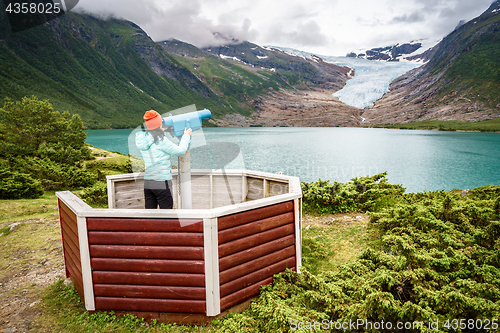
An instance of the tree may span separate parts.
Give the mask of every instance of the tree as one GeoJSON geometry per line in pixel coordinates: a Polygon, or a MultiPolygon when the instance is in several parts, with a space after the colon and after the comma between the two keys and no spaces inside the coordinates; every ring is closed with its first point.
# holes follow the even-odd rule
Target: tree
{"type": "Polygon", "coordinates": [[[20,101],[15,103],[9,99],[5,99],[4,107],[0,109],[0,157],[29,156],[47,158],[55,162],[70,165],[78,164],[90,157],[89,149],[84,145],[86,136],[83,123],[78,115],[71,116],[67,111],[62,114],[54,110],[48,100],[40,101],[34,95],[30,98],[25,97],[20,101]]]}

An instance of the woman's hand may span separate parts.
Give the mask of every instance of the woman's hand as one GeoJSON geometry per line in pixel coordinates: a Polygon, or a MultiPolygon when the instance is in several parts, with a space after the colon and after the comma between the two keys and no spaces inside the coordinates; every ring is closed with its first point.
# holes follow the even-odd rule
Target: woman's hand
{"type": "Polygon", "coordinates": [[[191,129],[186,129],[185,127],[184,132],[184,134],[186,134],[190,136],[192,135],[192,129],[190,128],[191,129]]]}

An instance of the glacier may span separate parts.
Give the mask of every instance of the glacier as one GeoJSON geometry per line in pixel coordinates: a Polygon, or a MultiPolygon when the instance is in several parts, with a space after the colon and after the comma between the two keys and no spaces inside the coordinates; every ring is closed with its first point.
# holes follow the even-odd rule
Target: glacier
{"type": "Polygon", "coordinates": [[[341,66],[347,66],[355,71],[354,76],[346,82],[344,88],[334,93],[333,96],[338,98],[342,103],[358,108],[363,109],[371,106],[385,94],[389,91],[389,86],[393,80],[413,69],[422,65],[422,63],[406,61],[404,62],[393,62],[379,61],[345,57],[341,56],[327,56],[315,55],[310,53],[289,48],[275,47],[271,47],[294,56],[297,56],[315,61],[315,57],[321,58],[325,62],[341,66]]]}

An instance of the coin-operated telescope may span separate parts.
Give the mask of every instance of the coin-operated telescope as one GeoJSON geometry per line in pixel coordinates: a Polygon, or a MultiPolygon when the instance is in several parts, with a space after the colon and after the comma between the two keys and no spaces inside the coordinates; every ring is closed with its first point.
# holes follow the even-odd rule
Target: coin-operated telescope
{"type": "MultiPolygon", "coordinates": [[[[200,129],[202,126],[202,120],[211,118],[211,112],[207,109],[191,112],[173,116],[170,113],[168,117],[163,118],[163,123],[166,128],[171,130],[171,132],[180,140],[184,132],[184,128],[188,129],[190,128],[194,131],[200,129]]],[[[185,154],[179,158],[178,183],[180,184],[181,204],[181,209],[192,209],[191,171],[190,160],[190,150],[188,149],[185,154]]]]}
{"type": "Polygon", "coordinates": [[[188,129],[190,128],[194,131],[200,129],[202,126],[202,120],[211,118],[211,112],[207,109],[202,110],[173,116],[170,113],[168,117],[163,118],[163,123],[165,127],[169,128],[169,127],[173,128],[173,134],[177,137],[182,137],[185,128],[188,129]]]}

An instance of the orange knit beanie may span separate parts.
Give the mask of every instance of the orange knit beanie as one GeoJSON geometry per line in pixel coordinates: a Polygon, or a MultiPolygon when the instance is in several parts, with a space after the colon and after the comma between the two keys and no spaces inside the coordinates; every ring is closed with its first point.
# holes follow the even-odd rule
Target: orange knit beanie
{"type": "Polygon", "coordinates": [[[148,129],[148,130],[152,130],[157,128],[161,126],[162,122],[162,119],[159,113],[153,110],[150,110],[145,113],[144,117],[143,117],[145,122],[148,129]]]}

